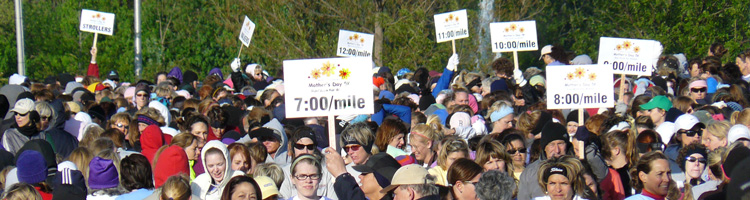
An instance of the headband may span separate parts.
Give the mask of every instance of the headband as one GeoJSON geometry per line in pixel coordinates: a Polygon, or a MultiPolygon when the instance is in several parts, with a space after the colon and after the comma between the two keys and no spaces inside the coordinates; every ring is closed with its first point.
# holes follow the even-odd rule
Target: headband
{"type": "Polygon", "coordinates": [[[359,145],[363,147],[365,151],[369,154],[373,154],[371,152],[372,144],[363,145],[358,141],[351,135],[347,135],[349,136],[343,136],[342,138],[343,146],[354,145],[359,145]]]}
{"type": "Polygon", "coordinates": [[[414,131],[413,131],[409,134],[415,134],[424,138],[428,140],[432,140],[430,138],[418,132],[414,131]]]}
{"type": "Polygon", "coordinates": [[[544,172],[543,176],[543,180],[547,181],[550,176],[554,174],[557,174],[562,175],[568,178],[566,169],[564,167],[554,166],[552,167],[551,167],[545,171],[544,172]]]}
{"type": "Polygon", "coordinates": [[[508,115],[513,113],[513,109],[511,107],[507,106],[502,106],[501,108],[491,113],[490,118],[492,123],[508,115]]]}
{"type": "Polygon", "coordinates": [[[696,80],[698,81],[694,81],[689,84],[689,88],[694,88],[707,87],[707,82],[704,80],[696,80]]]}
{"type": "Polygon", "coordinates": [[[314,163],[312,164],[319,168],[318,170],[319,172],[323,169],[320,169],[321,165],[320,160],[318,159],[314,156],[307,154],[305,154],[300,156],[295,159],[294,160],[291,166],[291,169],[294,170],[296,166],[299,162],[300,161],[305,159],[309,159],[313,160],[314,163]]]}
{"type": "Polygon", "coordinates": [[[137,122],[144,123],[148,125],[157,125],[158,127],[158,122],[147,116],[143,115],[138,115],[137,120],[137,122]]]}

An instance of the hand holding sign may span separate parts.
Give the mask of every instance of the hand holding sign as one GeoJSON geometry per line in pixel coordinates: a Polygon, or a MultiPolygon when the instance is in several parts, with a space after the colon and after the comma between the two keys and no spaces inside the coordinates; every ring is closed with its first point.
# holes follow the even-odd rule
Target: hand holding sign
{"type": "Polygon", "coordinates": [[[79,30],[86,32],[90,32],[95,33],[93,44],[95,48],[98,37],[98,34],[113,35],[114,26],[115,14],[111,13],[101,12],[92,10],[82,9],[81,14],[80,21],[79,30]]]}

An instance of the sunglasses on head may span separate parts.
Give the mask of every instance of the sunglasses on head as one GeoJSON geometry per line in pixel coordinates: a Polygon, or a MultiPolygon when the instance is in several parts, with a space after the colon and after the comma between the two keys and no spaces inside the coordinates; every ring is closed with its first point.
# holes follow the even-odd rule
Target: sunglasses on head
{"type": "Polygon", "coordinates": [[[685,161],[691,162],[695,162],[697,161],[701,163],[702,164],[706,164],[707,160],[704,158],[698,158],[690,156],[689,156],[685,158],[687,160],[685,161]]]}
{"type": "Polygon", "coordinates": [[[309,145],[301,144],[295,144],[294,147],[299,150],[304,150],[306,148],[308,150],[313,150],[315,149],[315,145],[313,144],[307,144],[309,145]]]}
{"type": "Polygon", "coordinates": [[[507,153],[511,155],[515,155],[517,153],[525,153],[528,151],[524,148],[518,148],[520,149],[515,149],[507,150],[507,153]]]}
{"type": "Polygon", "coordinates": [[[693,137],[697,134],[698,136],[702,136],[702,132],[701,131],[691,130],[681,130],[677,132],[681,134],[687,134],[685,135],[689,137],[693,137]]]}
{"type": "Polygon", "coordinates": [[[350,148],[352,152],[353,151],[358,151],[361,147],[361,145],[353,145],[349,146],[346,146],[342,148],[346,151],[344,152],[349,152],[350,148]]]}
{"type": "Polygon", "coordinates": [[[707,92],[707,88],[703,87],[701,88],[691,88],[691,92],[696,93],[703,93],[707,92]]]}

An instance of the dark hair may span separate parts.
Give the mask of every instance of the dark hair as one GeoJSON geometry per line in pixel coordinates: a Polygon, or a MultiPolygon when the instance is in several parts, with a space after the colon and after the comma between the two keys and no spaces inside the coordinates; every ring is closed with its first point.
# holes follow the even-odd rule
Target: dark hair
{"type": "Polygon", "coordinates": [[[118,130],[113,128],[108,128],[108,129],[104,131],[101,135],[101,137],[105,137],[111,139],[115,146],[119,148],[119,147],[123,147],[123,144],[125,139],[125,135],[118,130]]]}
{"type": "Polygon", "coordinates": [[[719,42],[715,43],[714,43],[710,46],[709,51],[715,56],[720,58],[728,52],[728,50],[726,49],[722,43],[717,43],[719,42]]]}
{"type": "Polygon", "coordinates": [[[227,121],[229,117],[228,114],[222,108],[218,107],[212,107],[209,111],[207,115],[208,118],[211,119],[211,124],[206,124],[210,127],[215,127],[222,128],[226,127],[227,121]]]}
{"type": "Polygon", "coordinates": [[[495,71],[495,74],[502,74],[508,77],[513,77],[514,74],[513,69],[514,71],[514,66],[513,62],[506,58],[502,57],[494,60],[491,64],[492,69],[495,71]]]}
{"type": "Polygon", "coordinates": [[[257,199],[262,199],[262,195],[261,190],[258,184],[254,179],[247,176],[238,176],[231,178],[224,189],[221,196],[221,200],[230,200],[236,188],[239,184],[247,182],[248,183],[252,184],[255,191],[256,200],[257,199]]]}
{"type": "Polygon", "coordinates": [[[731,84],[738,80],[743,80],[741,79],[742,75],[741,70],[740,71],[739,66],[734,63],[729,62],[722,67],[721,66],[718,76],[725,82],[723,83],[727,83],[731,84]]]}
{"type": "Polygon", "coordinates": [[[568,64],[570,64],[570,60],[566,52],[563,48],[558,45],[553,45],[553,47],[551,49],[551,53],[549,53],[549,57],[550,56],[557,61],[567,65],[568,64]]]}
{"type": "Polygon", "coordinates": [[[478,175],[481,175],[484,170],[480,165],[469,159],[465,158],[460,158],[453,162],[448,169],[447,173],[447,177],[448,185],[454,184],[458,181],[470,181],[478,175]]]}
{"type": "Polygon", "coordinates": [[[152,170],[148,160],[146,157],[140,154],[131,154],[121,160],[120,164],[121,176],[121,185],[129,191],[142,188],[152,190],[154,189],[154,185],[152,175],[152,170]]]}
{"type": "Polygon", "coordinates": [[[639,172],[649,173],[652,169],[652,162],[656,160],[662,159],[668,161],[667,157],[659,151],[653,151],[643,155],[634,166],[630,169],[630,177],[632,177],[631,184],[635,190],[642,190],[644,186],[642,182],[639,177],[639,172]]]}
{"type": "Polygon", "coordinates": [[[685,166],[686,158],[694,153],[704,153],[705,157],[703,158],[708,159],[707,150],[705,146],[701,144],[696,141],[696,142],[690,144],[684,147],[679,150],[677,159],[678,163],[678,165],[684,172],[685,170],[685,166]]]}
{"type": "Polygon", "coordinates": [[[635,97],[632,102],[631,105],[629,113],[632,116],[637,116],[637,112],[640,111],[640,105],[648,103],[653,97],[649,95],[642,94],[635,97]]]}
{"type": "Polygon", "coordinates": [[[154,77],[154,82],[152,83],[157,84],[158,82],[158,77],[161,75],[167,76],[167,73],[164,71],[159,71],[161,72],[157,72],[154,77]]]}

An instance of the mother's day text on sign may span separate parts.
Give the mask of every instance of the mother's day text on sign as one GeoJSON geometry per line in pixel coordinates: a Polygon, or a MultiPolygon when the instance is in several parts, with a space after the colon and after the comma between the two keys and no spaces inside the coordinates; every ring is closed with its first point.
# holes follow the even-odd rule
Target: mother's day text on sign
{"type": "Polygon", "coordinates": [[[249,46],[255,28],[255,24],[246,16],[245,15],[244,20],[239,37],[240,41],[242,42],[245,47],[249,46]]]}
{"type": "Polygon", "coordinates": [[[546,68],[547,86],[547,105],[548,109],[592,108],[613,107],[615,102],[613,88],[613,71],[610,67],[599,65],[563,65],[546,68]]]}
{"type": "Polygon", "coordinates": [[[92,10],[82,9],[81,13],[80,24],[79,28],[81,31],[88,32],[103,34],[108,35],[113,35],[114,28],[115,14],[111,13],[101,12],[92,10]]]}
{"type": "Polygon", "coordinates": [[[465,9],[456,11],[434,15],[435,24],[436,30],[436,38],[438,43],[469,37],[468,22],[467,13],[465,9]]]}
{"type": "Polygon", "coordinates": [[[364,57],[371,58],[373,50],[374,35],[370,34],[351,31],[345,30],[340,30],[339,33],[338,46],[336,51],[338,56],[351,57],[364,57]]]}
{"type": "Polygon", "coordinates": [[[492,51],[495,52],[530,51],[534,51],[538,50],[537,34],[535,21],[517,21],[513,22],[499,22],[490,24],[492,51]]]}
{"type": "Polygon", "coordinates": [[[613,69],[615,74],[637,75],[650,76],[656,63],[661,45],[658,41],[637,39],[621,38],[601,37],[599,51],[598,64],[607,66],[613,69]]]}
{"type": "Polygon", "coordinates": [[[374,109],[372,90],[362,88],[372,88],[372,61],[368,58],[325,58],[323,59],[295,60],[287,60],[283,62],[284,76],[286,92],[285,99],[287,103],[286,116],[290,118],[337,115],[360,114],[372,114],[374,109]]]}

